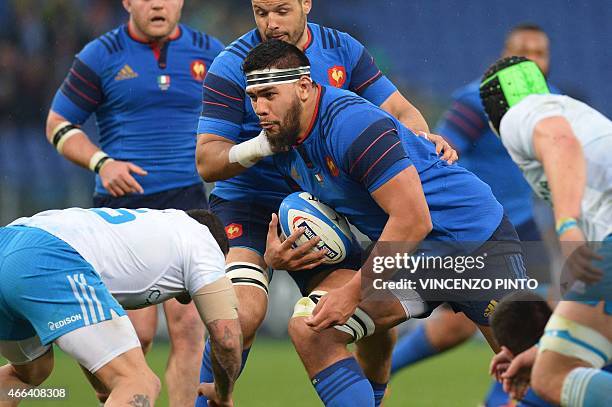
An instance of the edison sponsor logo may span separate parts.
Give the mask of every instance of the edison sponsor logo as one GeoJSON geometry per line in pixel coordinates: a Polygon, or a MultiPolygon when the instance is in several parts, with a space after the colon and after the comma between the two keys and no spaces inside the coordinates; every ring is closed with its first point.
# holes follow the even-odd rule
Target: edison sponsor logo
{"type": "Polygon", "coordinates": [[[82,320],[82,318],[81,314],[75,314],[71,316],[70,316],[58,321],[54,322],[49,322],[48,325],[49,329],[52,331],[59,329],[74,322],[82,320]]]}

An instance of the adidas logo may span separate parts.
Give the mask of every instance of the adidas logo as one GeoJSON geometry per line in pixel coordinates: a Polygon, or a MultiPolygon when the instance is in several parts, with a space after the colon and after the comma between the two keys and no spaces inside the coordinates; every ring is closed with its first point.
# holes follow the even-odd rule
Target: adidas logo
{"type": "Polygon", "coordinates": [[[125,80],[128,79],[132,79],[138,77],[138,73],[134,72],[132,68],[127,64],[123,66],[123,67],[115,77],[115,81],[125,80]]]}
{"type": "Polygon", "coordinates": [[[498,303],[499,302],[495,300],[491,300],[486,309],[484,313],[484,317],[490,317],[493,313],[498,303]]]}

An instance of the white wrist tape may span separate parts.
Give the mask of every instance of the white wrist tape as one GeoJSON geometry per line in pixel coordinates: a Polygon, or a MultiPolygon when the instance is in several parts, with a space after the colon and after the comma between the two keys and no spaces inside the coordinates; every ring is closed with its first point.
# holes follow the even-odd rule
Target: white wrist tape
{"type": "Polygon", "coordinates": [[[100,150],[93,154],[89,161],[88,168],[95,173],[99,173],[100,169],[103,167],[106,162],[113,161],[113,159],[108,156],[105,152],[100,150]]]}
{"type": "Polygon", "coordinates": [[[63,155],[63,147],[66,141],[70,138],[75,135],[83,132],[80,128],[67,121],[63,121],[54,128],[52,132],[51,142],[59,153],[63,155]]]}
{"type": "Polygon", "coordinates": [[[244,167],[249,168],[257,163],[258,161],[267,156],[273,155],[271,147],[264,131],[262,131],[259,135],[249,140],[233,146],[229,151],[228,158],[230,163],[238,163],[244,167]]]}

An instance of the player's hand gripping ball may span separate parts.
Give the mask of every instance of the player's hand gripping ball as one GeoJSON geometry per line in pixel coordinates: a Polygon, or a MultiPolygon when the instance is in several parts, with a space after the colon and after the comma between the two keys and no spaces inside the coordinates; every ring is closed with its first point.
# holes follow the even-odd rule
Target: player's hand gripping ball
{"type": "Polygon", "coordinates": [[[279,220],[283,235],[289,236],[297,229],[303,226],[304,232],[294,244],[298,246],[318,236],[322,239],[312,251],[326,249],[327,253],[324,264],[336,264],[342,262],[350,251],[354,240],[348,223],[345,217],[339,214],[335,210],[321,202],[314,196],[306,192],[296,192],[286,197],[281,204],[279,211],[279,220]]]}

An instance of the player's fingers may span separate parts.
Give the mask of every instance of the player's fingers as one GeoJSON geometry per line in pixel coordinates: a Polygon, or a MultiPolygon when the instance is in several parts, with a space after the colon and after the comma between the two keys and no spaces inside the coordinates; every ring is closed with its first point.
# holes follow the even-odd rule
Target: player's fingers
{"type": "Polygon", "coordinates": [[[309,263],[301,267],[302,270],[311,270],[323,264],[325,260],[325,258],[323,258],[309,263]]]}
{"type": "Polygon", "coordinates": [[[212,398],[217,395],[216,394],[214,386],[214,383],[200,383],[198,386],[197,390],[197,394],[201,396],[205,396],[207,398],[212,398]]]}
{"type": "Polygon", "coordinates": [[[269,223],[269,226],[267,236],[267,242],[270,244],[275,242],[279,240],[278,231],[278,218],[276,214],[277,213],[272,213],[271,219],[269,223]]]}
{"type": "Polygon", "coordinates": [[[120,178],[115,179],[113,185],[122,192],[122,195],[132,193],[132,187],[128,185],[128,184],[123,178],[119,177],[120,178]]]}
{"type": "Polygon", "coordinates": [[[116,197],[118,196],[116,192],[110,183],[106,182],[103,182],[103,187],[112,195],[110,196],[116,197]]]}
{"type": "Polygon", "coordinates": [[[129,174],[125,174],[123,178],[127,185],[131,188],[131,192],[136,192],[142,194],[144,193],[144,190],[140,184],[128,173],[129,174]]]}
{"type": "Polygon", "coordinates": [[[119,197],[124,195],[123,191],[117,186],[115,181],[114,180],[112,181],[107,183],[107,191],[108,189],[114,197],[119,197]]]}
{"type": "Polygon", "coordinates": [[[281,244],[282,248],[286,250],[292,247],[300,236],[304,233],[304,227],[301,227],[297,229],[281,244]]]}
{"type": "Polygon", "coordinates": [[[304,255],[308,254],[311,250],[315,248],[321,240],[320,236],[315,236],[315,237],[302,244],[294,250],[296,256],[299,255],[304,255]]]}
{"type": "Polygon", "coordinates": [[[127,163],[128,168],[130,171],[142,176],[144,176],[148,174],[148,172],[139,166],[136,165],[132,163],[127,163]]]}

